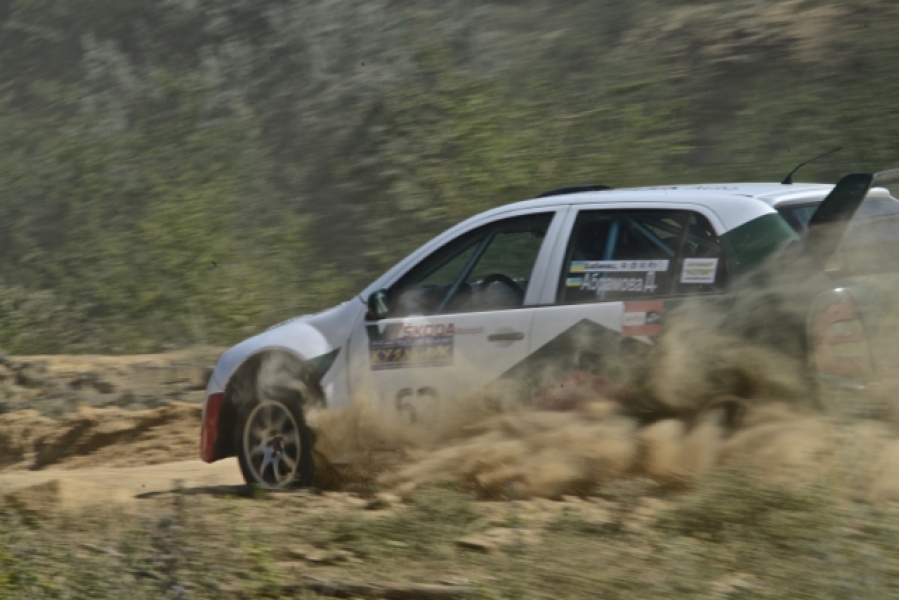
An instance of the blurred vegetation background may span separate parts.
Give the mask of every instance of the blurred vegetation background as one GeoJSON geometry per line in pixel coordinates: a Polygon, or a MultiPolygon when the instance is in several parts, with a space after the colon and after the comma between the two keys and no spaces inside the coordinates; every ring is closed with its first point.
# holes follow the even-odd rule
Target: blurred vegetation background
{"type": "Polygon", "coordinates": [[[437,232],[481,210],[575,182],[616,186],[745,180],[781,180],[795,164],[840,145],[844,150],[804,169],[796,180],[834,181],[845,171],[898,167],[899,4],[891,0],[566,0],[423,0],[415,3],[387,0],[8,0],[0,5],[0,346],[17,353],[152,351],[185,344],[229,344],[286,318],[346,300],[398,259],[437,232]]]}

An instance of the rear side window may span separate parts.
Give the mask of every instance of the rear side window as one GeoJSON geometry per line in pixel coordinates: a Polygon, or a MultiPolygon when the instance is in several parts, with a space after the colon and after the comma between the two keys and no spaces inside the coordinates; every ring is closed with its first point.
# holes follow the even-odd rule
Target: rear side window
{"type": "Polygon", "coordinates": [[[805,204],[803,205],[795,205],[783,207],[778,207],[778,211],[798,235],[803,235],[807,232],[809,220],[817,208],[818,204],[805,204]]]}
{"type": "Polygon", "coordinates": [[[677,274],[673,282],[673,294],[715,293],[723,291],[726,283],[727,275],[727,264],[721,241],[706,218],[697,213],[688,213],[688,225],[680,252],[677,274]]]}
{"type": "Polygon", "coordinates": [[[732,249],[739,261],[741,271],[745,272],[756,268],[764,262],[771,256],[782,250],[791,243],[798,240],[799,236],[781,215],[780,213],[772,212],[753,219],[725,233],[723,237],[729,242],[732,249]]]}
{"type": "Polygon", "coordinates": [[[726,263],[721,243],[708,221],[702,215],[685,211],[642,210],[638,211],[597,211],[581,211],[576,221],[568,247],[557,297],[558,303],[572,303],[645,299],[676,294],[708,293],[722,290],[726,276],[726,263]]]}

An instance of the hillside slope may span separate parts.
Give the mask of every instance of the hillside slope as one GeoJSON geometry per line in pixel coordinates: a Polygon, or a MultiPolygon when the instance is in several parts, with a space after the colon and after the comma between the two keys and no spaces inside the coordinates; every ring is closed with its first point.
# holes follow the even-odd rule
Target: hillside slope
{"type": "Polygon", "coordinates": [[[627,1],[421,2],[414,8],[394,0],[225,0],[39,0],[11,0],[0,8],[0,347],[12,352],[157,351],[167,344],[227,344],[284,318],[343,300],[424,239],[479,210],[569,183],[596,182],[616,186],[694,181],[780,179],[796,164],[839,145],[845,150],[804,169],[799,178],[830,181],[847,170],[896,167],[898,5],[888,0],[627,1]]]}

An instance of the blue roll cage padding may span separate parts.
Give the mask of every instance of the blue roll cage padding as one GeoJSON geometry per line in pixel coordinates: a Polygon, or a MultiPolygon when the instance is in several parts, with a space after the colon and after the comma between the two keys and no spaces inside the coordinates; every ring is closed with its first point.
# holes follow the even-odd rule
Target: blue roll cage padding
{"type": "MultiPolygon", "coordinates": [[[[611,261],[615,246],[617,243],[622,218],[644,235],[651,243],[659,248],[670,257],[675,257],[675,251],[670,248],[651,231],[631,217],[627,216],[615,218],[610,227],[609,237],[607,240],[602,261],[611,261]]],[[[605,288],[599,294],[599,301],[605,300],[605,288]]],[[[603,280],[607,278],[607,274],[603,273],[599,279],[603,280]]]]}
{"type": "MultiPolygon", "coordinates": [[[[603,260],[612,260],[612,254],[617,243],[618,235],[620,227],[620,218],[616,217],[610,226],[610,230],[603,256],[603,260]]],[[[603,301],[605,298],[605,289],[604,285],[598,299],[603,301]]],[[[602,280],[606,279],[607,275],[603,273],[600,278],[602,280]]]]}
{"type": "Polygon", "coordinates": [[[665,252],[670,257],[674,257],[675,252],[671,249],[653,233],[644,226],[634,220],[630,217],[625,217],[628,222],[635,227],[642,233],[655,245],[665,252]]]}

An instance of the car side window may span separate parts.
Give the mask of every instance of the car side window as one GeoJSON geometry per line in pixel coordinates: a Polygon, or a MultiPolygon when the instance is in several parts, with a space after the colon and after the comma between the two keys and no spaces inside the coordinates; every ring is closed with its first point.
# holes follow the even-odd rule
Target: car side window
{"type": "Polygon", "coordinates": [[[628,211],[594,211],[581,211],[576,220],[569,243],[557,298],[559,303],[571,303],[655,298],[668,295],[713,292],[722,288],[726,269],[721,243],[708,221],[699,214],[685,211],[646,210],[628,211]]]}
{"type": "Polygon", "coordinates": [[[817,208],[818,204],[810,204],[794,205],[783,207],[779,207],[778,210],[791,227],[802,237],[807,233],[809,220],[817,208]]]}
{"type": "Polygon", "coordinates": [[[389,290],[390,317],[396,317],[513,308],[522,305],[529,285],[533,268],[554,213],[549,212],[506,219],[486,225],[466,233],[443,246],[414,267],[389,290]]]}
{"type": "Polygon", "coordinates": [[[719,293],[724,291],[727,280],[727,262],[723,246],[713,227],[703,215],[692,213],[687,213],[687,226],[678,258],[678,263],[671,293],[677,295],[689,295],[705,293],[719,293]]]}

